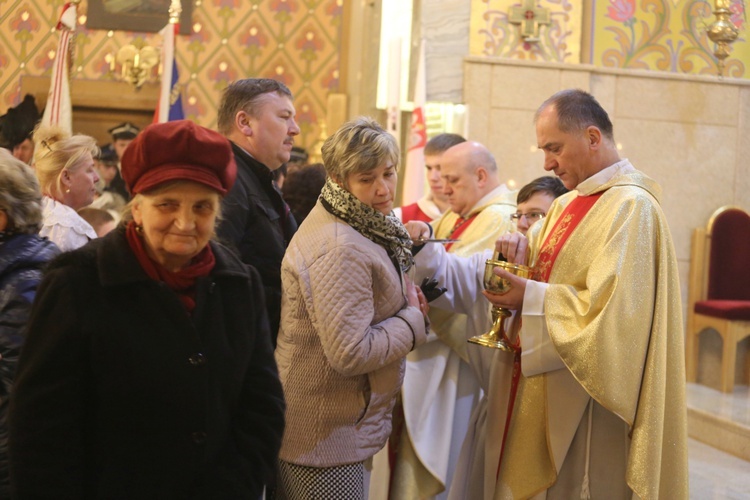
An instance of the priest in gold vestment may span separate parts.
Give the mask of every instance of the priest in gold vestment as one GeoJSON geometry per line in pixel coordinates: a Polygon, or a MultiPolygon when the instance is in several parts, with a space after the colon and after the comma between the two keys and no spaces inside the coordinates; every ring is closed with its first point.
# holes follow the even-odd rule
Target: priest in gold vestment
{"type": "Polygon", "coordinates": [[[496,247],[511,261],[531,263],[535,270],[533,280],[522,279],[496,268],[495,273],[512,281],[513,289],[505,295],[484,294],[496,305],[520,312],[521,371],[514,407],[501,455],[494,498],[608,498],[680,499],[688,497],[687,441],[682,311],[676,259],[668,226],[659,203],[660,189],[655,182],[618,156],[608,115],[590,94],[576,89],[556,93],[540,107],[535,118],[538,145],[545,153],[544,169],[554,172],[571,191],[554,202],[544,223],[531,228],[528,240],[519,233],[503,236],[496,247]]]}

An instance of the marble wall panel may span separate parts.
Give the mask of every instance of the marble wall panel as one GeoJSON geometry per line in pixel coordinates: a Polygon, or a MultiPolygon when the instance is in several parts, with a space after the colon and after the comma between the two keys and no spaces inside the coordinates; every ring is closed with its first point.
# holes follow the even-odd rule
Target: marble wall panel
{"type": "Polygon", "coordinates": [[[500,178],[504,183],[512,179],[515,183],[514,188],[519,188],[535,178],[546,174],[542,167],[543,161],[543,153],[537,149],[533,118],[534,111],[502,108],[493,108],[490,114],[491,131],[491,140],[485,144],[495,156],[498,165],[500,178]]]}
{"type": "Polygon", "coordinates": [[[618,76],[616,112],[622,116],[644,119],[654,119],[679,122],[720,124],[733,126],[737,125],[739,92],[736,86],[681,79],[670,79],[618,76]]]}
{"type": "Polygon", "coordinates": [[[678,258],[689,259],[690,239],[693,228],[705,225],[711,213],[726,200],[729,193],[733,192],[735,155],[736,129],[722,126],[679,123],[651,120],[636,120],[614,116],[616,138],[623,146],[620,156],[629,158],[635,166],[658,182],[663,191],[662,206],[669,222],[678,258]]]}
{"type": "Polygon", "coordinates": [[[560,70],[555,68],[538,68],[531,66],[516,66],[494,65],[492,71],[492,89],[491,106],[496,107],[515,109],[529,109],[536,110],[540,104],[560,88],[560,70]]]}
{"type": "Polygon", "coordinates": [[[744,87],[740,89],[739,108],[739,129],[736,148],[737,152],[737,164],[735,172],[736,181],[735,186],[734,204],[743,207],[745,210],[750,211],[750,87],[744,87]]]}
{"type": "Polygon", "coordinates": [[[564,70],[560,72],[560,88],[568,88],[584,90],[590,92],[591,90],[591,75],[589,71],[571,70],[564,70]]]}
{"type": "Polygon", "coordinates": [[[484,64],[465,64],[464,82],[465,96],[471,96],[472,104],[467,106],[468,112],[468,118],[467,133],[469,139],[478,141],[485,144],[488,141],[490,125],[490,108],[488,104],[490,101],[490,96],[492,92],[492,66],[484,64]]]}
{"type": "Polygon", "coordinates": [[[617,80],[617,76],[597,73],[590,73],[591,82],[590,85],[590,91],[596,98],[599,103],[607,110],[615,110],[616,96],[617,80]]]}
{"type": "Polygon", "coordinates": [[[426,42],[425,61],[425,69],[427,77],[426,94],[428,101],[461,102],[463,91],[463,59],[469,52],[469,39],[471,4],[463,0],[423,0],[421,8],[422,34],[426,42]]]}

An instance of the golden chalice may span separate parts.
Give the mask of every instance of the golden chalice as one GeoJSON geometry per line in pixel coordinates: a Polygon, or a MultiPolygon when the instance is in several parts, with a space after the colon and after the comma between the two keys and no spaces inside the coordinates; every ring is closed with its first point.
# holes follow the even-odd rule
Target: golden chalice
{"type": "MultiPolygon", "coordinates": [[[[489,332],[470,338],[469,342],[510,352],[515,351],[506,335],[504,323],[506,318],[512,315],[510,310],[492,305],[491,309],[493,324],[489,332]]],[[[531,268],[521,265],[498,260],[489,259],[486,262],[483,282],[485,290],[495,294],[501,295],[507,293],[512,287],[510,281],[502,278],[494,274],[493,269],[498,266],[511,273],[524,278],[529,278],[531,274],[531,268]]]]}

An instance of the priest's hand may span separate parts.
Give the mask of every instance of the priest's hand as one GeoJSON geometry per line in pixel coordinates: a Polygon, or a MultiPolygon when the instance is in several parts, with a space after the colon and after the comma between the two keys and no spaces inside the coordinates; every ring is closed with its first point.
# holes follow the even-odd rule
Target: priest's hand
{"type": "Polygon", "coordinates": [[[407,230],[412,241],[417,242],[428,239],[432,237],[432,229],[430,225],[424,222],[420,221],[413,220],[408,222],[404,224],[407,230]]]}
{"type": "Polygon", "coordinates": [[[494,306],[512,310],[519,310],[522,308],[527,279],[508,272],[499,267],[494,267],[493,273],[502,278],[509,281],[512,286],[508,292],[503,294],[496,294],[483,290],[482,293],[494,306]]]}
{"type": "Polygon", "coordinates": [[[515,232],[513,233],[506,233],[496,240],[495,247],[496,251],[503,255],[508,262],[512,263],[525,265],[527,258],[528,240],[525,235],[519,232],[515,232]]]}

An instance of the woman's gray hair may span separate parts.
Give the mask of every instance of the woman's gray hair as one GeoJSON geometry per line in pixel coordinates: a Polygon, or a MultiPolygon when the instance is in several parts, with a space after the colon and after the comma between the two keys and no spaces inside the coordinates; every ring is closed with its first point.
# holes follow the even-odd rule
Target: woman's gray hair
{"type": "Polygon", "coordinates": [[[42,218],[41,195],[38,182],[32,169],[22,162],[11,155],[7,150],[0,148],[0,209],[6,213],[8,220],[8,230],[18,233],[30,234],[37,233],[41,227],[42,218]]]}
{"type": "Polygon", "coordinates": [[[331,136],[326,140],[321,149],[323,162],[327,173],[333,180],[346,184],[348,174],[366,172],[373,170],[387,162],[391,162],[398,170],[399,162],[399,149],[394,137],[380,126],[376,121],[368,117],[359,117],[344,124],[331,136]]]}
{"type": "Polygon", "coordinates": [[[86,153],[90,153],[95,159],[99,154],[99,149],[93,137],[79,134],[71,136],[63,130],[57,127],[41,127],[35,131],[33,137],[35,145],[34,166],[41,190],[44,195],[53,196],[57,193],[62,192],[62,183],[61,179],[64,169],[73,172],[82,166],[82,160],[86,153]]]}

